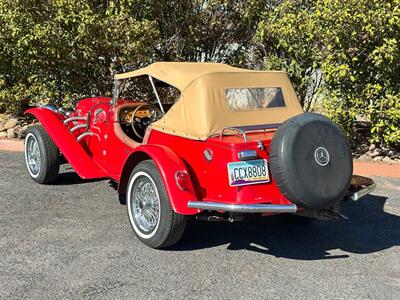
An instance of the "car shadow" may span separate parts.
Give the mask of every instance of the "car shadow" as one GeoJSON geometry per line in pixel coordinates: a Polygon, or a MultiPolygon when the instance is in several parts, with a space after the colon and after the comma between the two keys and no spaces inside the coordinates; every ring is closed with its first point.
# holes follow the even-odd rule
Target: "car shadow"
{"type": "Polygon", "coordinates": [[[83,179],[78,176],[74,171],[70,172],[64,172],[59,174],[57,178],[52,184],[53,185],[65,185],[82,184],[91,182],[95,182],[103,180],[105,180],[104,178],[102,179],[83,179]]]}
{"type": "Polygon", "coordinates": [[[187,251],[221,246],[227,244],[227,250],[246,250],[279,257],[302,260],[337,259],[349,257],[349,253],[365,254],[380,251],[391,247],[400,245],[400,217],[383,211],[387,198],[373,195],[369,195],[357,202],[343,202],[342,211],[350,219],[343,221],[316,221],[308,224],[299,222],[289,222],[283,216],[261,217],[251,224],[243,223],[215,223],[196,221],[190,222],[180,243],[168,249],[174,251],[187,251]]]}

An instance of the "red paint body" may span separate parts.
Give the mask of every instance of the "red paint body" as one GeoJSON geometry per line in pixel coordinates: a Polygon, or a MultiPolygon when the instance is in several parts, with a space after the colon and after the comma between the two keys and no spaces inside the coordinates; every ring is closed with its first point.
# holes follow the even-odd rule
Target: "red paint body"
{"type": "Polygon", "coordinates": [[[110,98],[97,97],[81,100],[78,104],[75,111],[69,117],[90,115],[88,129],[80,129],[71,133],[70,129],[76,125],[82,124],[86,121],[64,124],[65,116],[45,108],[34,108],[24,112],[36,117],[42,125],[79,176],[83,178],[110,178],[119,182],[119,192],[124,193],[130,175],[136,164],[145,159],[153,159],[162,177],[173,208],[179,214],[195,214],[201,211],[194,209],[188,209],[187,204],[190,200],[248,204],[262,203],[279,204],[292,204],[281,193],[271,178],[271,182],[259,184],[234,187],[229,186],[227,166],[229,162],[239,161],[237,153],[241,150],[256,150],[259,157],[269,160],[268,154],[269,146],[275,131],[248,134],[248,140],[245,144],[241,135],[235,135],[225,136],[221,141],[219,137],[212,137],[205,141],[198,141],[171,135],[155,130],[148,129],[143,144],[137,143],[137,147],[130,146],[122,141],[115,133],[114,124],[120,122],[115,117],[115,111],[119,105],[135,102],[119,100],[113,108],[110,98]],[[176,172],[187,172],[191,178],[185,190],[178,187],[175,176],[176,172]],[[209,149],[213,154],[213,159],[209,163],[205,158],[204,149],[209,149]],[[93,134],[84,138],[78,142],[76,138],[87,130],[93,134]],[[265,150],[260,150],[257,146],[258,139],[262,141],[265,150]]]}

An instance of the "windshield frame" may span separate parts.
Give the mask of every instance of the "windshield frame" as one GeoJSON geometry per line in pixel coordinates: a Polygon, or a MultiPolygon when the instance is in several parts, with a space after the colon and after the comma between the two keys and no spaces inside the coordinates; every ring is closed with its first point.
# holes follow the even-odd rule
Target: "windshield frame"
{"type": "MultiPolygon", "coordinates": [[[[114,79],[113,87],[113,91],[111,103],[111,104],[114,108],[117,102],[118,102],[120,91],[121,81],[125,80],[129,80],[131,78],[127,78],[123,79],[114,79]]],[[[150,83],[152,87],[153,93],[154,93],[157,100],[159,106],[163,114],[165,114],[165,110],[156,88],[155,83],[154,85],[153,77],[149,75],[147,75],[150,83]]]]}

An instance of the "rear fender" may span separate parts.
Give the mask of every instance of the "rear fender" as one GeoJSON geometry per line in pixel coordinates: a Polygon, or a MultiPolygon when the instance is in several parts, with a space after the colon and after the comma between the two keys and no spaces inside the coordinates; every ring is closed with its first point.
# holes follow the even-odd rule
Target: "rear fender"
{"type": "Polygon", "coordinates": [[[124,164],[119,183],[118,189],[119,193],[126,193],[129,178],[134,167],[140,162],[147,159],[152,159],[157,167],[162,179],[173,210],[177,213],[181,214],[190,215],[198,213],[199,209],[194,209],[188,208],[188,202],[196,198],[192,183],[190,179],[187,185],[187,189],[183,190],[178,187],[175,176],[177,171],[184,171],[188,172],[184,162],[170,148],[159,145],[143,145],[136,148],[134,152],[128,157],[124,164]]]}
{"type": "Polygon", "coordinates": [[[81,145],[75,139],[75,138],[69,131],[63,123],[63,119],[61,115],[55,112],[45,108],[33,108],[28,110],[23,114],[34,116],[41,124],[66,159],[81,178],[88,179],[107,177],[105,171],[95,163],[81,145]]]}

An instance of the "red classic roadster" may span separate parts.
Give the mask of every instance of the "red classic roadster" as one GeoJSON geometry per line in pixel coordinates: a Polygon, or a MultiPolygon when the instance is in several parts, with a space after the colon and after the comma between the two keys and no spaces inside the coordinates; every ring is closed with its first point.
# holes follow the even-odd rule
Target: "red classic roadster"
{"type": "Polygon", "coordinates": [[[115,76],[113,98],[91,97],[79,101],[73,112],[50,105],[29,109],[24,113],[37,119],[41,124],[30,128],[25,138],[25,155],[28,172],[37,183],[46,184],[55,182],[59,171],[60,161],[63,157],[82,179],[109,178],[118,182],[118,192],[126,197],[129,218],[135,235],[147,245],[154,248],[163,248],[175,244],[182,236],[189,216],[212,220],[240,220],[249,213],[267,215],[285,213],[316,219],[335,219],[344,217],[340,212],[340,202],[344,199],[357,200],[374,189],[375,185],[370,179],[352,175],[352,157],[346,138],[335,124],[321,115],[303,112],[286,72],[265,72],[242,69],[215,63],[154,63],[145,68],[115,76]],[[138,92],[137,80],[147,80],[149,89],[138,92]]]}

